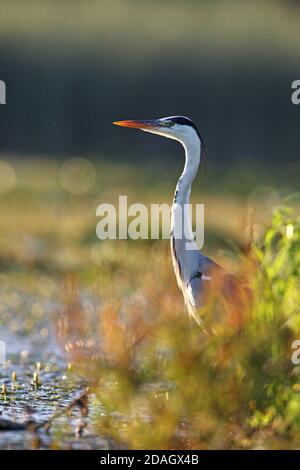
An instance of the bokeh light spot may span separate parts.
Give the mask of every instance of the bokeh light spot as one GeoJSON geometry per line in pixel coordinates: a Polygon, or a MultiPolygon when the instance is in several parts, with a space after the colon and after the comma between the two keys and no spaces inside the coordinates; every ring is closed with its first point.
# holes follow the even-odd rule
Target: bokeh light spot
{"type": "Polygon", "coordinates": [[[60,180],[61,184],[64,189],[72,194],[83,194],[91,190],[95,182],[96,172],[93,164],[88,160],[80,157],[76,157],[65,161],[61,168],[60,173],[60,180]]]}
{"type": "Polygon", "coordinates": [[[0,161],[0,193],[3,193],[13,188],[16,183],[16,175],[14,167],[9,163],[7,161],[1,160],[0,161]]]}

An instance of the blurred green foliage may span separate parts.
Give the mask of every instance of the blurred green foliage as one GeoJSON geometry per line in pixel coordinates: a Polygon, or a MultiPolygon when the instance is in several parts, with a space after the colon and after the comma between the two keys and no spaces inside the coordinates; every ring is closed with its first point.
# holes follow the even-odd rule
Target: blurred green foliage
{"type": "Polygon", "coordinates": [[[44,330],[46,320],[55,326],[62,345],[70,355],[72,370],[90,383],[90,401],[94,403],[92,417],[98,435],[115,439],[116,444],[136,448],[295,448],[299,446],[300,369],[291,362],[293,340],[300,338],[299,293],[300,220],[298,216],[299,204],[294,197],[295,212],[285,209],[276,210],[271,218],[272,207],[283,200],[287,193],[268,186],[252,187],[247,197],[243,187],[239,193],[236,179],[222,174],[223,187],[214,183],[203,188],[201,178],[195,185],[192,200],[205,203],[206,238],[204,251],[247,282],[253,290],[253,305],[245,304],[243,311],[229,310],[221,316],[216,315],[214,302],[205,313],[207,320],[218,334],[207,336],[186,315],[173,272],[168,240],[115,240],[99,241],[96,237],[96,207],[102,202],[117,203],[118,194],[127,194],[129,203],[171,202],[177,173],[140,165],[88,162],[84,159],[70,160],[66,163],[42,159],[29,161],[1,160],[0,232],[1,327],[30,338],[44,330]],[[247,251],[247,226],[253,233],[253,246],[247,251]],[[80,347],[72,346],[79,339],[80,347]]]}
{"type": "Polygon", "coordinates": [[[218,335],[207,336],[195,325],[188,321],[161,253],[151,260],[143,276],[139,280],[139,293],[132,299],[119,298],[118,277],[113,277],[114,294],[109,297],[99,313],[100,333],[102,348],[101,357],[91,362],[83,361],[79,369],[85,377],[92,378],[92,389],[101,405],[101,411],[95,421],[98,432],[134,449],[197,448],[203,449],[220,448],[295,448],[299,446],[300,396],[300,368],[291,361],[293,340],[300,338],[299,294],[300,290],[300,221],[287,208],[274,211],[273,219],[259,246],[255,245],[240,265],[245,279],[252,288],[253,302],[244,306],[245,311],[224,311],[222,317],[215,322],[216,297],[211,303],[209,314],[218,335]]]}
{"type": "Polygon", "coordinates": [[[272,0],[247,2],[240,0],[188,0],[184,2],[171,0],[156,1],[142,0],[89,0],[88,5],[78,0],[44,0],[40,2],[33,0],[2,0],[1,7],[2,27],[0,33],[1,41],[13,48],[17,45],[28,53],[41,50],[46,46],[48,54],[57,54],[71,47],[77,51],[92,52],[100,56],[114,54],[122,60],[122,54],[126,52],[126,60],[132,64],[137,60],[141,62],[153,59],[158,55],[163,56],[182,54],[187,52],[191,60],[194,55],[204,54],[220,60],[238,58],[247,50],[249,59],[257,59],[257,55],[273,58],[279,53],[284,61],[299,59],[297,44],[299,40],[299,6],[297,2],[272,0]],[[59,51],[54,46],[59,46],[59,51]]]}

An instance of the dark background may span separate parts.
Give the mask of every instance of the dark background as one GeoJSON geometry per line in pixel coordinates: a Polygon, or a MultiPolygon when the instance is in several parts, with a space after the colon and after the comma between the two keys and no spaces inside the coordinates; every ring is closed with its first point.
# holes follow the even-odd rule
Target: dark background
{"type": "Polygon", "coordinates": [[[294,174],[300,151],[299,121],[300,108],[291,104],[291,82],[300,78],[300,8],[298,2],[276,1],[257,2],[227,1],[161,1],[129,0],[73,2],[39,1],[1,1],[0,79],[5,81],[7,86],[7,106],[0,106],[0,151],[24,156],[43,155],[67,158],[73,155],[93,156],[118,159],[161,159],[161,153],[172,158],[176,145],[168,145],[160,138],[145,141],[141,133],[121,132],[111,125],[112,120],[131,118],[149,118],[177,114],[189,115],[198,126],[206,143],[207,150],[214,163],[222,165],[226,162],[264,162],[270,168],[281,167],[284,162],[294,174]]]}

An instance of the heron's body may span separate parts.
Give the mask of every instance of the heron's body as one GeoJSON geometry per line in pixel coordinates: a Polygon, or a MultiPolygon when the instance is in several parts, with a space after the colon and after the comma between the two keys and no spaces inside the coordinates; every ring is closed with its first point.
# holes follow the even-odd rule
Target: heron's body
{"type": "Polygon", "coordinates": [[[178,285],[182,292],[188,312],[200,324],[201,320],[198,314],[199,308],[203,306],[207,298],[206,293],[213,283],[220,285],[219,279],[227,277],[228,291],[234,282],[233,276],[228,275],[224,269],[212,260],[201,253],[197,248],[194,239],[189,211],[185,209],[189,205],[192,185],[197,173],[203,151],[203,143],[197,129],[190,119],[180,116],[174,116],[155,120],[133,121],[121,121],[114,123],[126,127],[139,128],[147,132],[155,133],[178,141],[183,145],[185,153],[185,165],[176,187],[172,208],[171,223],[171,250],[174,269],[178,285]]]}

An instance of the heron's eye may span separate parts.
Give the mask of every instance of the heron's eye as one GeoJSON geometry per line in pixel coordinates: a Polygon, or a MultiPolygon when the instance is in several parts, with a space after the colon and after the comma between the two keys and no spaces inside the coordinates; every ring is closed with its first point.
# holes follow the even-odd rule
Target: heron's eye
{"type": "Polygon", "coordinates": [[[169,127],[172,127],[176,124],[174,122],[170,121],[169,123],[169,127]]]}

